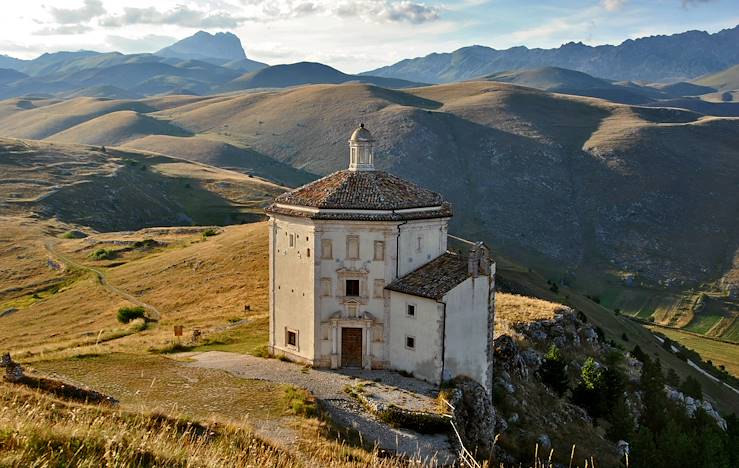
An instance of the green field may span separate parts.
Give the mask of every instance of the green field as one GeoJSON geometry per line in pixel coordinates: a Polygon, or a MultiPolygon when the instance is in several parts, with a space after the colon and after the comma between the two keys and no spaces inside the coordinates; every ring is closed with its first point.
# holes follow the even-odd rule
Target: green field
{"type": "Polygon", "coordinates": [[[701,334],[705,334],[724,317],[720,315],[696,315],[685,328],[687,330],[692,332],[701,334]]]}
{"type": "Polygon", "coordinates": [[[682,345],[699,353],[703,359],[712,361],[715,366],[723,365],[733,376],[739,376],[739,344],[728,343],[698,336],[678,330],[659,327],[651,327],[653,330],[663,334],[682,345]]]}

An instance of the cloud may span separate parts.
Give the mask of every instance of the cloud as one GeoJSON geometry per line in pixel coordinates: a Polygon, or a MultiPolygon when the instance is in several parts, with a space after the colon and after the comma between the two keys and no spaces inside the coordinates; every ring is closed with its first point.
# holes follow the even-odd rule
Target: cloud
{"type": "Polygon", "coordinates": [[[153,7],[143,8],[125,7],[122,15],[111,15],[104,18],[100,21],[100,26],[111,27],[119,27],[136,24],[145,24],[152,25],[161,24],[176,25],[184,27],[201,28],[235,28],[248,19],[246,18],[233,16],[226,12],[218,12],[210,13],[190,8],[184,5],[180,5],[170,10],[160,11],[153,7]]]}
{"type": "Polygon", "coordinates": [[[68,25],[62,25],[54,27],[47,27],[33,32],[34,35],[71,35],[82,34],[92,30],[92,28],[88,26],[79,24],[72,24],[68,25]]]}
{"type": "Polygon", "coordinates": [[[690,6],[697,6],[703,4],[714,2],[716,0],[682,0],[682,5],[685,9],[686,8],[690,6]]]}
{"type": "Polygon", "coordinates": [[[254,21],[271,21],[297,18],[317,14],[324,14],[341,18],[359,18],[365,21],[382,22],[405,22],[417,24],[433,21],[439,19],[440,9],[418,1],[404,0],[316,0],[309,1],[300,0],[240,0],[248,8],[257,9],[254,21]]]}
{"type": "Polygon", "coordinates": [[[626,4],[628,0],[602,0],[601,5],[608,11],[615,11],[620,9],[626,4]]]}
{"type": "Polygon", "coordinates": [[[50,13],[56,23],[67,24],[74,24],[87,22],[96,17],[104,15],[106,13],[101,0],[85,0],[83,6],[79,8],[73,8],[69,9],[52,7],[48,8],[50,13]]]}
{"type": "Polygon", "coordinates": [[[423,3],[406,0],[399,1],[381,0],[364,0],[362,1],[352,0],[341,2],[333,8],[333,12],[340,17],[360,17],[367,20],[378,20],[389,22],[406,22],[417,24],[438,20],[440,16],[440,12],[439,8],[427,5],[423,3]]]}

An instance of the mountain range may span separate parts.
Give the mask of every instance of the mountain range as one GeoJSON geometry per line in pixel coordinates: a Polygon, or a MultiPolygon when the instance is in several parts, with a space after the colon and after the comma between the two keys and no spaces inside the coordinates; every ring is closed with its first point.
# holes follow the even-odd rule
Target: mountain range
{"type": "Polygon", "coordinates": [[[91,51],[45,53],[36,59],[24,61],[4,56],[0,57],[0,98],[28,95],[66,97],[83,96],[131,99],[160,94],[185,94],[200,95],[259,88],[278,88],[318,83],[341,83],[351,81],[370,83],[392,88],[401,88],[420,84],[401,79],[346,74],[326,65],[308,62],[271,66],[247,58],[238,37],[230,33],[211,34],[201,31],[194,35],[179,41],[152,54],[124,54],[117,52],[102,53],[91,51]]]}
{"type": "Polygon", "coordinates": [[[580,42],[571,42],[554,49],[531,49],[521,46],[500,50],[478,45],[462,48],[450,53],[435,53],[422,57],[403,60],[395,64],[364,72],[368,75],[390,77],[429,83],[441,83],[472,79],[498,72],[523,69],[533,69],[550,66],[570,69],[613,80],[640,80],[650,82],[665,82],[689,80],[705,74],[714,73],[739,63],[739,26],[712,34],[702,31],[692,31],[666,36],[654,36],[627,40],[619,45],[588,46],[580,42]]]}

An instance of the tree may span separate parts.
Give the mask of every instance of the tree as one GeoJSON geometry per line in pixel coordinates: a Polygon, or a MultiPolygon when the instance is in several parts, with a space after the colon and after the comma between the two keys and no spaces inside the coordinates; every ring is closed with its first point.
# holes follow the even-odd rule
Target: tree
{"type": "Polygon", "coordinates": [[[596,418],[602,417],[607,412],[607,399],[604,382],[604,369],[590,356],[585,362],[581,370],[581,374],[578,384],[573,391],[573,402],[579,406],[583,407],[591,417],[596,418]]]}
{"type": "Polygon", "coordinates": [[[610,424],[606,432],[606,436],[611,440],[615,442],[619,440],[631,440],[634,434],[635,426],[634,419],[627,405],[625,396],[622,394],[620,397],[614,400],[609,410],[608,421],[610,424]]]}
{"type": "Polygon", "coordinates": [[[638,431],[630,447],[631,451],[630,457],[630,464],[635,468],[653,468],[661,466],[659,456],[653,434],[648,427],[642,426],[638,431]]]}
{"type": "Polygon", "coordinates": [[[680,387],[681,383],[679,375],[676,372],[672,367],[668,371],[666,379],[666,383],[672,387],[676,389],[680,387]]]}
{"type": "Polygon", "coordinates": [[[702,388],[698,380],[691,376],[688,376],[680,387],[680,390],[685,394],[699,400],[703,400],[702,388]]]}
{"type": "Polygon", "coordinates": [[[540,375],[543,382],[560,396],[564,394],[568,388],[568,380],[566,370],[566,365],[563,360],[559,349],[556,345],[552,344],[545,356],[540,369],[540,375]]]}
{"type": "Polygon", "coordinates": [[[648,357],[646,355],[643,351],[639,346],[640,345],[635,345],[635,346],[631,353],[632,357],[638,360],[643,363],[648,357]]]}
{"type": "Polygon", "coordinates": [[[659,434],[665,426],[667,419],[667,404],[668,400],[664,390],[665,381],[663,376],[659,359],[653,361],[645,356],[640,382],[640,386],[643,393],[643,410],[641,416],[640,424],[649,428],[653,434],[659,434]]]}

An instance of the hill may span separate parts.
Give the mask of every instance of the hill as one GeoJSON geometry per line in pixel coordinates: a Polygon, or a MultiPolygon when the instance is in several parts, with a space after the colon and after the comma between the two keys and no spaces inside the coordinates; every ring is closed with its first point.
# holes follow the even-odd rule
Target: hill
{"type": "Polygon", "coordinates": [[[224,85],[221,89],[225,91],[260,88],[280,88],[311,84],[338,84],[352,81],[364,83],[369,83],[388,88],[405,88],[420,85],[405,80],[359,75],[349,75],[323,64],[311,62],[300,62],[300,63],[272,66],[253,72],[247,73],[236,79],[224,85]]]}
{"type": "MultiPolygon", "coordinates": [[[[738,240],[736,181],[739,171],[735,157],[739,120],[718,118],[678,109],[627,106],[597,99],[556,94],[495,82],[475,81],[394,91],[365,84],[315,85],[285,90],[200,97],[167,97],[134,101],[31,101],[32,109],[19,108],[20,101],[6,101],[0,104],[0,133],[12,136],[40,135],[53,141],[54,134],[106,113],[131,109],[188,132],[190,137],[152,134],[126,142],[134,147],[199,160],[267,177],[276,167],[285,168],[278,180],[289,185],[301,184],[300,175],[325,174],[347,166],[345,138],[361,118],[378,138],[376,165],[445,194],[456,207],[452,228],[466,237],[487,240],[497,253],[547,273],[551,278],[603,299],[610,307],[668,324],[680,313],[679,327],[703,319],[699,310],[685,306],[698,291],[719,295],[734,289],[734,257],[738,240]]],[[[732,336],[730,322],[737,314],[728,306],[708,316],[719,336],[732,336]]]]}
{"type": "Polygon", "coordinates": [[[720,91],[728,91],[739,90],[739,65],[735,65],[731,67],[716,73],[705,75],[692,81],[695,84],[714,88],[720,91]]]}
{"type": "Polygon", "coordinates": [[[146,226],[162,226],[200,224],[229,224],[262,219],[261,204],[282,191],[281,187],[269,182],[242,174],[169,157],[147,153],[22,140],[1,139],[0,144],[0,168],[4,177],[0,181],[0,216],[22,216],[32,213],[43,218],[54,218],[65,223],[78,224],[100,230],[116,230],[135,229],[146,226]]]}
{"type": "Polygon", "coordinates": [[[628,104],[644,104],[654,101],[663,95],[656,89],[629,83],[622,84],[599,78],[594,77],[585,73],[556,67],[544,67],[544,68],[507,71],[486,75],[483,79],[514,84],[553,92],[606,99],[613,102],[628,104]]]}
{"type": "Polygon", "coordinates": [[[588,73],[594,76],[617,80],[643,80],[649,82],[666,82],[687,80],[706,74],[716,72],[739,62],[739,26],[712,34],[701,31],[689,31],[668,36],[653,36],[627,40],[617,46],[607,45],[593,47],[580,43],[567,43],[556,49],[529,49],[522,46],[501,50],[477,45],[462,48],[450,53],[434,53],[427,56],[403,60],[395,64],[364,72],[368,75],[390,77],[428,83],[442,83],[469,79],[507,70],[532,69],[548,66],[560,67],[588,73]]]}

